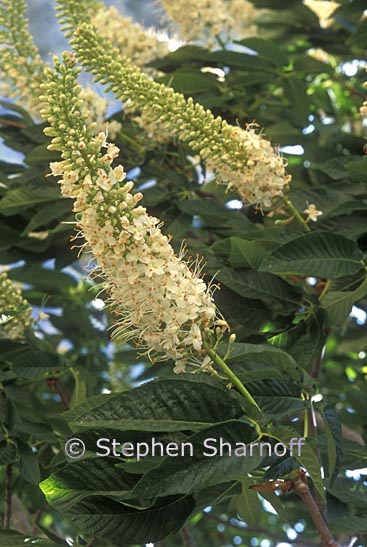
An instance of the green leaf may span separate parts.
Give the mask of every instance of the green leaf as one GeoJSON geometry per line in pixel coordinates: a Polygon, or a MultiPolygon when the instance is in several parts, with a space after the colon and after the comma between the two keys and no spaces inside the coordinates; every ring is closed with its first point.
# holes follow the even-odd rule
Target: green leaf
{"type": "Polygon", "coordinates": [[[258,524],[259,516],[262,513],[263,509],[261,502],[257,494],[254,490],[250,489],[250,485],[255,484],[255,480],[253,479],[247,478],[242,480],[242,490],[241,494],[236,497],[236,506],[239,516],[246,522],[249,527],[254,527],[258,524]]]}
{"type": "Polygon", "coordinates": [[[75,386],[72,397],[70,405],[71,408],[83,402],[87,399],[87,382],[86,378],[87,376],[83,369],[77,369],[73,367],[70,367],[70,371],[74,378],[75,386]]]}
{"type": "Polygon", "coordinates": [[[131,391],[115,394],[88,400],[65,414],[66,418],[74,427],[91,429],[112,428],[124,431],[131,429],[145,431],[165,431],[198,430],[217,422],[240,417],[243,413],[234,395],[224,388],[193,380],[176,379],[161,380],[148,383],[131,391]]]}
{"type": "Polygon", "coordinates": [[[218,50],[208,55],[208,60],[212,61],[221,65],[227,66],[231,68],[247,70],[251,70],[255,72],[263,72],[272,73],[276,72],[273,62],[269,62],[269,60],[253,55],[231,51],[218,50]]]}
{"type": "MultiPolygon", "coordinates": [[[[297,459],[300,462],[301,466],[305,468],[311,476],[314,486],[320,495],[322,500],[325,501],[325,496],[323,480],[321,474],[320,462],[312,447],[306,438],[304,446],[300,446],[300,455],[298,455],[298,450],[293,450],[293,457],[297,459]]],[[[270,433],[276,438],[287,445],[292,438],[299,438],[299,435],[297,431],[290,427],[282,426],[272,426],[270,429],[270,433]]]]}
{"type": "Polygon", "coordinates": [[[247,268],[247,267],[255,269],[259,266],[268,252],[258,242],[245,240],[233,236],[230,240],[230,261],[233,268],[247,268]]]}
{"type": "MultiPolygon", "coordinates": [[[[260,363],[269,366],[269,365],[288,374],[292,379],[299,382],[302,376],[302,372],[293,357],[284,351],[276,347],[266,344],[251,344],[237,343],[232,345],[231,353],[227,360],[228,364],[240,365],[244,368],[250,368],[247,364],[256,363],[260,363]]],[[[239,368],[237,370],[241,372],[239,368]]]]}
{"type": "Polygon", "coordinates": [[[333,486],[328,486],[328,492],[341,501],[347,504],[350,504],[358,508],[365,509],[367,505],[367,488],[364,483],[363,479],[358,482],[352,479],[344,478],[337,478],[333,484],[333,486]]]}
{"type": "Polygon", "coordinates": [[[117,469],[115,464],[119,459],[99,457],[84,460],[68,464],[63,468],[41,482],[40,487],[50,504],[61,511],[65,511],[71,508],[74,504],[79,502],[85,498],[91,496],[106,496],[110,498],[121,499],[128,496],[137,481],[137,476],[128,473],[121,469],[117,469]]]}
{"type": "Polygon", "coordinates": [[[289,65],[289,60],[286,54],[278,46],[275,42],[261,38],[254,37],[252,38],[247,38],[237,42],[244,46],[254,50],[258,53],[259,57],[271,62],[273,65],[281,67],[289,65]]]}
{"type": "Polygon", "coordinates": [[[0,201],[0,212],[5,216],[9,216],[35,205],[56,199],[59,197],[58,189],[53,186],[48,186],[44,183],[37,188],[33,185],[28,187],[23,186],[23,187],[13,189],[8,191],[4,197],[0,201]]]}
{"type": "Polygon", "coordinates": [[[132,491],[134,496],[152,497],[176,494],[188,494],[197,490],[225,482],[232,479],[240,478],[248,472],[258,467],[263,458],[257,454],[244,456],[235,455],[235,448],[242,449],[244,444],[253,441],[256,437],[256,432],[254,428],[246,423],[237,421],[228,421],[211,427],[195,434],[184,442],[189,444],[185,446],[184,456],[172,457],[166,457],[160,465],[143,476],[132,491]],[[223,443],[231,443],[231,456],[223,443]],[[236,443],[242,444],[236,447],[236,443]]]}
{"type": "Polygon", "coordinates": [[[330,525],[331,530],[335,533],[348,534],[352,535],[359,534],[367,534],[367,513],[362,515],[350,515],[339,518],[336,522],[331,522],[330,525]]]}
{"type": "Polygon", "coordinates": [[[301,236],[279,247],[265,258],[260,268],[261,271],[274,273],[278,275],[291,275],[312,276],[324,278],[336,278],[355,273],[361,269],[363,255],[354,242],[342,236],[325,232],[318,232],[301,236]]]}
{"type": "Polygon", "coordinates": [[[32,484],[38,485],[40,481],[40,474],[39,461],[37,456],[28,445],[22,442],[18,441],[18,448],[20,456],[20,464],[19,468],[21,476],[28,482],[32,484]]]}
{"type": "Polygon", "coordinates": [[[60,291],[67,291],[72,287],[76,287],[78,283],[75,279],[68,274],[51,269],[43,268],[38,263],[28,263],[26,266],[15,268],[9,271],[9,276],[12,280],[26,283],[41,288],[44,292],[56,290],[60,291]]]}
{"type": "MultiPolygon", "coordinates": [[[[268,414],[277,418],[290,415],[295,414],[302,411],[306,409],[305,402],[302,400],[297,398],[287,397],[263,397],[259,396],[261,397],[256,397],[256,400],[262,410],[268,414]]],[[[247,386],[252,394],[255,395],[251,390],[251,386],[247,386]]]]}
{"type": "Polygon", "coordinates": [[[1,387],[0,392],[0,423],[4,423],[6,420],[8,413],[8,400],[6,394],[1,387]]]}
{"type": "Polygon", "coordinates": [[[88,498],[76,504],[65,513],[66,517],[78,528],[82,530],[88,536],[94,536],[113,541],[117,546],[124,546],[128,544],[143,544],[156,542],[179,530],[195,508],[195,503],[193,498],[189,496],[162,499],[156,505],[147,509],[136,509],[102,497],[88,498]]]}
{"type": "Polygon", "coordinates": [[[17,244],[20,238],[18,231],[5,224],[2,222],[0,222],[0,251],[3,251],[13,247],[13,246],[17,244]]]}
{"type": "Polygon", "coordinates": [[[32,165],[40,163],[49,163],[53,161],[57,161],[60,160],[60,152],[48,150],[46,144],[40,144],[32,149],[26,156],[25,161],[28,165],[32,165]]]}
{"type": "Polygon", "coordinates": [[[71,211],[72,205],[72,201],[69,199],[60,199],[59,201],[40,207],[36,213],[24,229],[21,235],[25,235],[34,230],[42,226],[47,226],[51,221],[60,220],[67,213],[71,211]]]}
{"type": "Polygon", "coordinates": [[[308,85],[302,81],[293,77],[286,77],[284,80],[284,93],[289,102],[290,110],[289,116],[291,117],[302,127],[307,124],[308,116],[310,112],[310,99],[307,93],[308,85]]]}
{"type": "Polygon", "coordinates": [[[25,109],[18,105],[13,102],[1,100],[0,103],[1,106],[10,111],[17,112],[15,113],[20,114],[21,117],[26,124],[26,125],[33,126],[35,125],[34,121],[25,109]]]}
{"type": "Polygon", "coordinates": [[[193,72],[192,69],[182,68],[177,70],[172,75],[171,73],[159,79],[159,81],[174,88],[176,92],[182,93],[188,95],[199,93],[217,92],[218,84],[214,76],[201,73],[193,72]]]}
{"type": "Polygon", "coordinates": [[[336,412],[331,406],[326,406],[324,410],[321,414],[326,428],[328,453],[329,483],[331,486],[338,475],[342,463],[343,449],[341,425],[336,412]]]}
{"type": "Polygon", "coordinates": [[[328,313],[328,323],[330,326],[343,325],[349,315],[352,307],[355,303],[367,296],[367,279],[366,272],[364,272],[364,278],[360,285],[355,289],[351,291],[332,290],[332,288],[328,290],[321,303],[328,313]]]}
{"type": "Polygon", "coordinates": [[[245,298],[259,299],[271,308],[281,314],[288,314],[297,307],[297,302],[293,288],[272,274],[250,270],[233,271],[228,268],[222,268],[217,277],[218,280],[232,290],[245,298]]]}
{"type": "Polygon", "coordinates": [[[9,440],[10,441],[3,440],[1,441],[0,442],[0,466],[11,464],[12,464],[18,459],[18,455],[17,448],[14,442],[9,440]]]}
{"type": "Polygon", "coordinates": [[[202,510],[206,508],[210,505],[214,505],[228,498],[241,492],[241,487],[238,481],[231,481],[216,485],[197,491],[194,495],[197,506],[197,510],[202,510]]]}
{"type": "Polygon", "coordinates": [[[18,376],[25,378],[34,379],[42,376],[47,373],[56,373],[65,368],[65,364],[62,357],[56,354],[50,352],[42,351],[35,349],[31,349],[27,346],[24,347],[7,356],[11,361],[12,368],[18,376]]]}

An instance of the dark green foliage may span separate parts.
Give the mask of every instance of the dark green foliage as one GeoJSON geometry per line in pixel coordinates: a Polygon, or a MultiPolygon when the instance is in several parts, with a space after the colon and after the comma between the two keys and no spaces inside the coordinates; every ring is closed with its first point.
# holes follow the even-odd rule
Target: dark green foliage
{"type": "MultiPolygon", "coordinates": [[[[297,541],[312,545],[317,542],[310,516],[293,491],[279,498],[273,493],[258,494],[249,486],[269,479],[294,478],[299,467],[306,469],[313,492],[326,503],[329,527],[343,541],[357,535],[356,547],[366,545],[366,476],[350,479],[350,471],[366,468],[366,352],[365,322],[349,316],[354,305],[362,318],[367,309],[366,251],[367,243],[367,159],[363,154],[366,139],[358,110],[365,99],[366,72],[358,62],[356,74],[348,76],[343,63],[365,60],[366,20],[360,18],[366,2],[340,0],[333,24],[325,29],[301,0],[252,0],[255,7],[268,9],[257,20],[260,36],[236,42],[237,51],[222,49],[210,52],[198,46],[184,46],[151,64],[161,71],[159,79],[235,124],[258,123],[276,146],[303,146],[302,154],[285,153],[292,176],[289,197],[301,214],[310,202],[323,212],[308,234],[281,208],[263,212],[246,203],[240,210],[228,209],[228,202],[239,197],[213,181],[205,185],[188,157],[192,151],[180,142],[154,143],[127,113],[116,140],[125,169],[139,168],[135,186],[142,189],[148,213],[161,218],[177,252],[184,238],[190,255],[203,255],[205,280],[217,275],[216,303],[238,338],[226,360],[262,409],[258,414],[227,380],[206,374],[173,375],[173,363],[151,363],[130,346],[112,346],[109,341],[110,315],[93,304],[100,288],[85,279],[85,262],[78,261],[78,247],[83,241],[69,242],[75,234],[71,200],[61,197],[57,183],[49,174],[49,161],[59,161],[58,153],[48,152],[42,124],[35,124],[25,110],[6,102],[0,132],[6,146],[21,154],[22,164],[0,161],[0,265],[16,265],[9,273],[10,279],[24,283],[24,295],[33,307],[49,314],[23,341],[0,340],[0,511],[4,512],[5,468],[12,465],[12,488],[32,517],[42,508],[34,538],[14,531],[0,531],[0,547],[66,545],[65,536],[73,537],[76,545],[84,545],[95,535],[94,547],[141,545],[159,541],[165,547],[182,545],[178,531],[187,522],[199,546],[232,545],[236,534],[246,546],[252,540],[289,541],[282,525],[300,523],[297,541]],[[132,443],[194,443],[194,456],[190,457],[96,457],[96,443],[99,436],[132,443]],[[300,454],[204,457],[201,448],[206,437],[234,443],[261,440],[272,444],[309,436],[300,454]],[[78,463],[67,458],[62,445],[74,436],[85,443],[87,452],[78,463]],[[311,48],[321,48],[331,56],[324,62],[308,54],[311,48]],[[225,70],[225,80],[203,71],[205,67],[225,70]],[[276,517],[264,510],[263,498],[274,506],[276,517]],[[155,180],[155,185],[144,190],[145,182],[155,180]]],[[[217,351],[224,358],[228,348],[224,342],[217,351]]]]}

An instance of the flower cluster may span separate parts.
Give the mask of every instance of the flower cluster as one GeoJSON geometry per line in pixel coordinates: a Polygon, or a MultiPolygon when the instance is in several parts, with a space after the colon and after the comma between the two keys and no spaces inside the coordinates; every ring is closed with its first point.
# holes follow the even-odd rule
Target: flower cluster
{"type": "Polygon", "coordinates": [[[154,34],[153,30],[146,31],[140,24],[134,23],[131,18],[122,16],[115,7],[106,8],[100,7],[95,13],[91,15],[91,22],[102,36],[111,42],[124,56],[129,57],[137,66],[144,66],[154,59],[161,57],[168,53],[167,43],[159,40],[154,34]]]}
{"type": "Polygon", "coordinates": [[[43,111],[43,116],[48,119],[51,125],[44,133],[52,137],[50,148],[62,151],[62,161],[51,164],[52,175],[61,176],[61,187],[63,195],[74,198],[74,210],[77,214],[78,226],[88,249],[94,254],[99,273],[105,280],[104,287],[109,294],[111,307],[116,316],[114,336],[118,339],[132,339],[150,355],[158,355],[176,360],[176,372],[184,370],[185,363],[199,354],[203,346],[203,331],[215,323],[216,311],[210,290],[199,276],[197,267],[192,268],[175,254],[167,236],[162,233],[159,220],[147,214],[146,209],[138,204],[143,197],[141,193],[132,194],[133,182],[125,182],[125,174],[122,165],[112,168],[111,163],[118,158],[119,149],[113,144],[108,143],[104,132],[94,137],[81,110],[80,87],[76,83],[78,70],[75,66],[75,58],[69,53],[64,53],[64,65],[55,59],[55,70],[48,70],[48,84],[43,86],[48,102],[48,108],[43,111]]]}
{"type": "Polygon", "coordinates": [[[2,272],[0,275],[0,332],[5,332],[6,336],[12,339],[21,338],[24,334],[25,330],[32,325],[33,321],[31,313],[31,309],[27,301],[22,296],[21,290],[15,286],[13,282],[8,277],[6,273],[2,272]]]}
{"type": "Polygon", "coordinates": [[[0,93],[12,99],[16,99],[18,103],[28,110],[31,115],[38,116],[41,105],[39,99],[40,84],[43,80],[45,65],[40,56],[29,32],[26,16],[27,7],[25,0],[0,0],[0,74],[2,81],[0,85],[0,93]]]}
{"type": "Polygon", "coordinates": [[[161,3],[169,19],[178,27],[180,36],[185,40],[192,41],[200,41],[210,46],[215,45],[215,38],[219,36],[226,41],[234,37],[239,37],[243,38],[256,35],[257,29],[253,22],[258,13],[254,6],[248,0],[191,0],[187,1],[177,0],[173,2],[170,0],[160,0],[161,3]]]}
{"type": "Polygon", "coordinates": [[[147,30],[139,24],[134,22],[131,18],[122,16],[115,7],[111,7],[107,8],[103,3],[95,0],[58,0],[57,13],[66,36],[71,36],[75,30],[82,22],[86,23],[93,24],[100,34],[121,52],[125,56],[129,58],[139,66],[144,66],[154,59],[164,55],[168,52],[167,44],[159,40],[154,34],[153,30],[147,30]]]}
{"type": "Polygon", "coordinates": [[[206,110],[199,104],[168,87],[151,80],[137,67],[132,64],[130,60],[122,56],[119,51],[96,33],[93,27],[83,24],[76,32],[72,42],[78,57],[87,69],[91,70],[97,81],[107,84],[107,89],[113,91],[118,99],[130,100],[130,107],[140,111],[151,122],[160,126],[163,131],[188,143],[192,149],[200,154],[202,160],[207,161],[218,177],[218,181],[236,189],[244,200],[264,206],[269,206],[274,196],[281,196],[290,179],[285,172],[285,163],[282,157],[272,148],[271,144],[255,131],[253,125],[243,129],[231,125],[219,117],[215,118],[210,110],[206,110]]]}
{"type": "MultiPolygon", "coordinates": [[[[0,92],[9,98],[14,99],[36,118],[40,118],[40,111],[43,105],[39,97],[41,93],[41,85],[45,80],[45,72],[47,65],[40,56],[28,28],[28,23],[25,17],[27,8],[25,0],[0,0],[0,52],[0,74],[2,78],[0,85],[0,92]]],[[[89,112],[88,121],[96,123],[96,132],[105,129],[108,103],[107,99],[100,97],[92,88],[85,88],[82,92],[85,108],[85,112],[89,112]]],[[[112,140],[122,125],[113,120],[108,126],[109,134],[112,140]]]]}

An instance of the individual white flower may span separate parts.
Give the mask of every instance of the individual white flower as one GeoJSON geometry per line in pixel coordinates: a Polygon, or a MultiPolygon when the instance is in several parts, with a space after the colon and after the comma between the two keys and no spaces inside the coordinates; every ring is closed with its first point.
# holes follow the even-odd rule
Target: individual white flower
{"type": "Polygon", "coordinates": [[[318,210],[317,209],[315,204],[309,204],[307,201],[307,205],[308,207],[302,212],[307,215],[306,222],[307,222],[311,221],[316,222],[319,216],[320,216],[324,213],[323,212],[318,210]]]}

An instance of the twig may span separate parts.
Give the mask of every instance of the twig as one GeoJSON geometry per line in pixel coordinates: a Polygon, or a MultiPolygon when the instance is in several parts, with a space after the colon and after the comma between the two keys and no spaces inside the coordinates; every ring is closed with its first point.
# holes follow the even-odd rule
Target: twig
{"type": "Polygon", "coordinates": [[[64,411],[69,410],[70,404],[70,397],[69,395],[64,388],[59,378],[55,377],[51,378],[50,377],[47,381],[49,388],[53,387],[58,394],[64,411]]]}
{"type": "Polygon", "coordinates": [[[293,486],[295,491],[304,503],[310,515],[319,534],[324,547],[340,547],[333,537],[314,499],[311,494],[308,484],[301,477],[294,480],[293,486]]]}
{"type": "Polygon", "coordinates": [[[186,526],[184,526],[181,530],[181,534],[183,542],[183,547],[196,547],[194,540],[190,531],[188,527],[186,526]]]}
{"type": "Polygon", "coordinates": [[[2,118],[0,118],[0,124],[5,125],[12,126],[20,128],[25,128],[26,126],[27,125],[23,124],[9,120],[2,118]]]}
{"type": "Polygon", "coordinates": [[[10,527],[12,508],[12,489],[11,485],[12,479],[12,464],[7,464],[5,471],[5,500],[4,525],[4,529],[9,529],[10,527]]]}
{"type": "Polygon", "coordinates": [[[87,542],[86,547],[92,547],[95,542],[97,538],[96,537],[92,537],[88,543],[87,542]]]}

